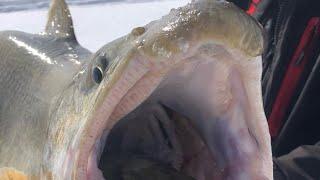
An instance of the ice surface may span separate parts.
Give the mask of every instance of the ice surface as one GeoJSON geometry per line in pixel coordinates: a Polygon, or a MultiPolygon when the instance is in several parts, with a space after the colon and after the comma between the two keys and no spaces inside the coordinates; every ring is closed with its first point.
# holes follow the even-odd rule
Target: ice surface
{"type": "MultiPolygon", "coordinates": [[[[167,1],[132,3],[114,3],[93,5],[81,6],[71,6],[70,9],[73,17],[76,34],[80,44],[94,52],[107,43],[130,32],[135,27],[144,25],[152,21],[160,18],[160,17],[169,13],[170,9],[185,5],[192,0],[165,0],[167,1]]],[[[7,30],[17,30],[32,33],[42,32],[46,23],[47,10],[43,9],[41,10],[25,11],[6,13],[0,13],[0,31],[7,30]]]]}

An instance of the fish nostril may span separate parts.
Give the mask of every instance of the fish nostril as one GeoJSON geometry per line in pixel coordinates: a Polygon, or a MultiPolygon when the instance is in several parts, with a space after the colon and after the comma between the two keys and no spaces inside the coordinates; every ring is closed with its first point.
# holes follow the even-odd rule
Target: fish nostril
{"type": "Polygon", "coordinates": [[[139,36],[145,33],[145,31],[146,31],[144,27],[137,27],[133,29],[131,33],[131,34],[135,36],[139,36]]]}
{"type": "Polygon", "coordinates": [[[102,68],[96,67],[93,69],[93,80],[98,84],[100,84],[102,80],[103,76],[103,73],[101,69],[102,68]]]}

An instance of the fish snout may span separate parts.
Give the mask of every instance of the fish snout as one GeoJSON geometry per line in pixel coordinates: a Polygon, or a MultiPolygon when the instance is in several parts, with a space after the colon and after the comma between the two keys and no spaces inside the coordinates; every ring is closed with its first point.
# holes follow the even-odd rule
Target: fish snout
{"type": "Polygon", "coordinates": [[[170,13],[158,21],[153,22],[144,27],[135,28],[130,34],[136,38],[134,42],[139,52],[148,57],[148,59],[155,63],[160,62],[165,62],[171,64],[177,64],[193,56],[201,48],[209,44],[219,45],[231,50],[235,49],[239,51],[250,59],[260,55],[263,50],[264,41],[263,31],[260,25],[254,19],[250,17],[244,12],[231,3],[223,1],[197,1],[177,9],[172,9],[170,13]]]}

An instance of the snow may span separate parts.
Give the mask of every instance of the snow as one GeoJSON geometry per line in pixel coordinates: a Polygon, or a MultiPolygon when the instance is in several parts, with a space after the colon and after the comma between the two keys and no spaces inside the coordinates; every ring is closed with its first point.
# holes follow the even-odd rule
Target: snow
{"type": "MultiPolygon", "coordinates": [[[[135,27],[144,25],[152,21],[160,18],[170,12],[170,9],[183,6],[192,0],[165,0],[167,1],[134,3],[113,3],[82,6],[71,6],[70,8],[74,23],[77,38],[80,44],[92,51],[96,51],[101,47],[109,42],[130,32],[135,27]]],[[[42,10],[14,12],[8,13],[0,13],[0,31],[5,30],[17,30],[32,33],[37,33],[42,32],[46,23],[47,10],[42,10]]]]}

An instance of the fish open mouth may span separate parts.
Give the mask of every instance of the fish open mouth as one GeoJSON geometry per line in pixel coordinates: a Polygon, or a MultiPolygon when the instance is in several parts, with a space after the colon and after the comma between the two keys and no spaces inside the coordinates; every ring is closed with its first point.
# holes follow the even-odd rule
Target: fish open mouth
{"type": "Polygon", "coordinates": [[[102,49],[106,52],[117,52],[118,67],[110,68],[113,73],[107,80],[100,82],[107,86],[98,97],[98,102],[90,120],[86,122],[85,128],[81,138],[76,168],[76,178],[83,179],[182,179],[210,180],[215,179],[272,179],[272,163],[270,145],[270,139],[262,104],[260,79],[262,67],[260,55],[263,49],[263,33],[261,27],[251,18],[231,4],[221,1],[199,0],[184,7],[174,10],[160,20],[151,23],[143,28],[136,28],[128,36],[115,42],[111,49],[102,49]]]}
{"type": "MultiPolygon", "coordinates": [[[[260,91],[259,78],[261,61],[248,61],[248,64],[240,63],[220,46],[206,45],[199,49],[195,55],[189,59],[189,63],[173,70],[148,99],[131,112],[120,119],[117,119],[112,127],[106,129],[91,153],[87,172],[89,179],[109,179],[113,180],[130,179],[192,179],[201,180],[224,179],[271,179],[270,159],[267,130],[260,97],[260,91]],[[215,54],[206,54],[208,48],[215,48],[215,54]]],[[[127,101],[122,99],[113,113],[126,106],[127,101]]],[[[133,87],[125,96],[126,100],[132,92],[143,93],[143,91],[135,91],[133,87]]],[[[114,119],[112,115],[108,121],[114,119]]]]}

